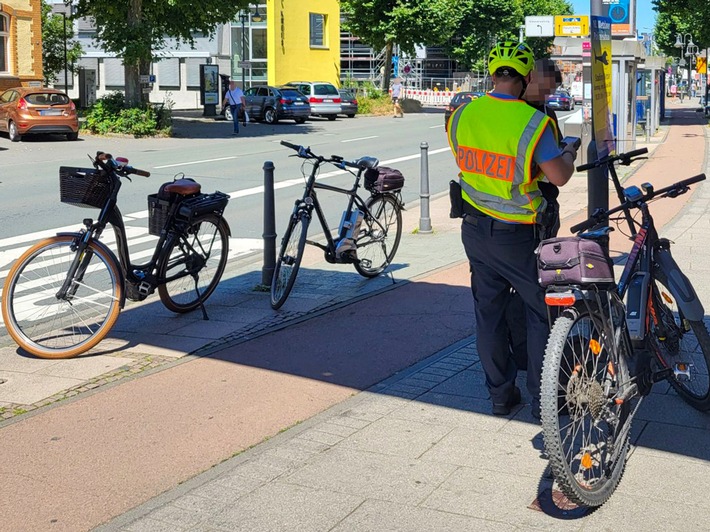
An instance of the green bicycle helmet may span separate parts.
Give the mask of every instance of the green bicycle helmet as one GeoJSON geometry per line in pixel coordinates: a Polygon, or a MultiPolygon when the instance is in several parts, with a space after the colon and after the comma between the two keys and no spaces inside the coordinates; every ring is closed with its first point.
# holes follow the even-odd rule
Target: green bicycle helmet
{"type": "Polygon", "coordinates": [[[530,47],[524,42],[505,41],[496,44],[491,51],[488,58],[488,64],[489,72],[492,76],[500,67],[510,67],[523,77],[527,75],[534,69],[534,55],[530,47]]]}

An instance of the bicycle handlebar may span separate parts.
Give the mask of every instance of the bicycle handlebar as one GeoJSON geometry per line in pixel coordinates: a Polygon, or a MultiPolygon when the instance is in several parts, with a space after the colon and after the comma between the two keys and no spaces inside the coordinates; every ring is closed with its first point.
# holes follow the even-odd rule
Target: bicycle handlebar
{"type": "Polygon", "coordinates": [[[602,166],[608,166],[619,160],[620,164],[627,166],[632,162],[633,158],[648,153],[648,149],[644,147],[636,150],[611,156],[607,156],[599,160],[576,167],[576,170],[579,172],[602,166]]]}
{"type": "Polygon", "coordinates": [[[343,169],[345,167],[349,167],[357,169],[361,169],[360,165],[354,162],[345,160],[343,157],[336,155],[332,155],[328,158],[314,154],[309,147],[305,147],[293,144],[289,142],[282,140],[280,144],[297,152],[299,157],[306,158],[313,158],[318,159],[319,162],[330,162],[343,169]]]}
{"type": "MultiPolygon", "coordinates": [[[[703,173],[678,182],[658,190],[652,190],[644,195],[640,198],[632,201],[628,200],[616,207],[608,211],[601,209],[594,213],[591,217],[584,221],[571,227],[570,230],[573,233],[578,233],[592,227],[597,224],[607,219],[612,215],[622,210],[636,206],[649,201],[655,198],[669,197],[674,198],[688,191],[690,185],[697,183],[706,179],[707,175],[703,173]]],[[[630,157],[635,152],[629,152],[630,157]]],[[[635,150],[636,153],[642,150],[635,150]]]]}
{"type": "Polygon", "coordinates": [[[150,172],[142,169],[135,168],[127,164],[123,164],[123,160],[127,162],[127,159],[123,159],[119,160],[114,158],[111,154],[98,151],[94,162],[107,171],[114,172],[120,176],[127,176],[131,174],[137,175],[145,177],[150,177],[150,172]]]}

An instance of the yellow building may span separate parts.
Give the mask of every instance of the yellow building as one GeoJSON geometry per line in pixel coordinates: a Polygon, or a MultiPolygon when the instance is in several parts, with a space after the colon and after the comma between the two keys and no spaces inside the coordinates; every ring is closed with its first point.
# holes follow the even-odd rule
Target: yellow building
{"type": "Polygon", "coordinates": [[[42,84],[43,77],[42,66],[41,0],[4,0],[0,5],[0,90],[32,83],[42,84]]]}
{"type": "Polygon", "coordinates": [[[230,69],[232,79],[240,83],[242,79],[242,68],[246,86],[257,84],[281,85],[289,81],[327,81],[339,86],[340,82],[340,9],[338,0],[267,0],[266,4],[255,6],[231,24],[230,69]]]}

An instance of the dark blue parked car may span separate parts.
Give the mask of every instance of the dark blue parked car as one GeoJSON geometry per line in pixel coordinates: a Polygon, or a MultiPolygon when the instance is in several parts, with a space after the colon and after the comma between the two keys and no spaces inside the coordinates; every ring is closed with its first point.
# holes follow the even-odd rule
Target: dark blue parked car
{"type": "MultiPolygon", "coordinates": [[[[307,98],[295,88],[287,86],[279,87],[261,85],[251,87],[245,91],[246,108],[250,121],[263,121],[270,124],[274,124],[283,119],[292,119],[299,123],[303,123],[312,111],[307,98]]],[[[227,115],[228,120],[232,117],[227,115]]]]}

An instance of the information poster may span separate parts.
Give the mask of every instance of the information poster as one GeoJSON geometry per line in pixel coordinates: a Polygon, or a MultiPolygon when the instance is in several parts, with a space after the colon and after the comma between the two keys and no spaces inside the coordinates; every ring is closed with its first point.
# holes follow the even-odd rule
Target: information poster
{"type": "Polygon", "coordinates": [[[200,83],[201,101],[202,105],[215,105],[220,103],[219,96],[219,70],[217,65],[205,64],[200,64],[200,83]]]}
{"type": "Polygon", "coordinates": [[[590,20],[591,40],[592,108],[593,127],[598,155],[599,159],[615,152],[615,144],[612,123],[612,56],[611,33],[611,18],[592,15],[590,20]]]}

